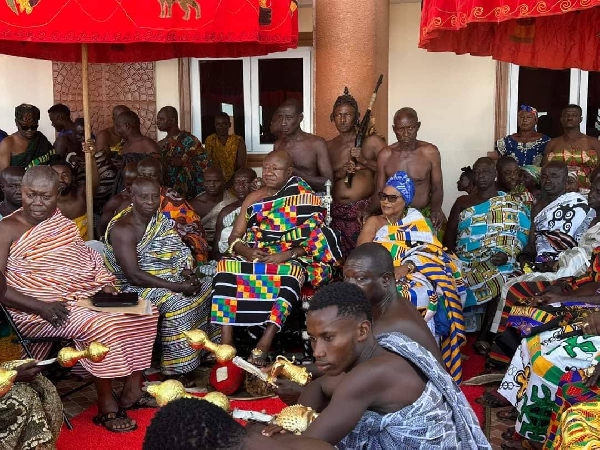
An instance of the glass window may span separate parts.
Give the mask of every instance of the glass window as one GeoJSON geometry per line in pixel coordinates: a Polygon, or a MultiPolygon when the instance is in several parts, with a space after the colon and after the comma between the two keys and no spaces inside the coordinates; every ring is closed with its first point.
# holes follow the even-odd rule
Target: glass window
{"type": "Polygon", "coordinates": [[[589,72],[588,84],[587,109],[586,134],[598,138],[600,135],[600,72],[589,72]]]}
{"type": "Polygon", "coordinates": [[[244,69],[242,60],[199,60],[200,92],[201,114],[201,139],[203,143],[209,135],[215,133],[214,122],[215,115],[222,111],[228,113],[232,119],[233,128],[232,132],[245,138],[244,88],[243,83],[244,69]]]}

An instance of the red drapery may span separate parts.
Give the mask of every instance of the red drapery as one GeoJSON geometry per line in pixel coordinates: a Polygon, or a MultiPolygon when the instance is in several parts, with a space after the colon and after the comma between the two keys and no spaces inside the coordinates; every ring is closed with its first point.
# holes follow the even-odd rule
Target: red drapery
{"type": "Polygon", "coordinates": [[[107,63],[153,61],[182,57],[234,57],[265,54],[296,47],[298,37],[297,0],[166,0],[0,0],[0,54],[4,54],[59,61],[79,61],[81,57],[81,43],[87,43],[89,48],[89,61],[107,63]]]}
{"type": "Polygon", "coordinates": [[[478,56],[491,56],[495,59],[526,66],[555,69],[576,68],[592,71],[600,71],[600,0],[553,0],[549,2],[540,0],[424,0],[421,18],[420,41],[419,46],[429,51],[442,52],[468,53],[478,56]]]}

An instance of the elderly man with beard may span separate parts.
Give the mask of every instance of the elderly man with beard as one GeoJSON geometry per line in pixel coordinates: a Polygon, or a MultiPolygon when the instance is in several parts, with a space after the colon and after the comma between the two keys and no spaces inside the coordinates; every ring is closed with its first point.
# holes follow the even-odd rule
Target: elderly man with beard
{"type": "Polygon", "coordinates": [[[0,204],[0,219],[11,214],[22,206],[22,197],[21,190],[22,180],[25,173],[25,169],[18,167],[9,167],[0,172],[0,187],[4,195],[4,199],[0,204]]]}

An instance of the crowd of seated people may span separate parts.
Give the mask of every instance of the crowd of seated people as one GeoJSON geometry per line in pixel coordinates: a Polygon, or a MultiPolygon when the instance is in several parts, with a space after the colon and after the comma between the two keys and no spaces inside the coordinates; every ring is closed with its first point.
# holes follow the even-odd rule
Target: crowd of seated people
{"type": "MultiPolygon", "coordinates": [[[[388,146],[372,127],[364,149],[353,148],[359,106],[347,90],[336,101],[330,117],[340,136],[329,142],[301,130],[302,106],[290,99],[274,115],[270,129],[278,138],[273,151],[264,157],[260,176],[246,165],[246,149],[241,138],[230,134],[231,120],[218,114],[207,151],[195,136],[179,128],[177,110],[169,105],[158,112],[157,127],[168,135],[158,143],[143,134],[137,114],[124,105],[114,106],[112,126],[100,131],[94,141],[84,142],[82,120],[73,120],[66,105],[52,106],[48,115],[59,136],[53,145],[37,130],[41,111],[26,103],[15,108],[16,132],[0,141],[0,232],[0,268],[5,276],[6,291],[1,299],[20,331],[28,335],[73,338],[78,349],[98,339],[112,349],[102,364],[83,360],[81,364],[93,376],[98,394],[98,412],[93,422],[113,432],[132,431],[138,426],[126,411],[157,405],[141,388],[141,373],[150,366],[155,339],[162,379],[177,379],[187,387],[194,386],[194,372],[208,355],[189,346],[185,332],[203,329],[212,341],[237,346],[234,329],[261,326],[247,361],[259,367],[271,364],[277,336],[308,291],[306,325],[315,363],[307,366],[314,380],[303,388],[281,382],[275,390],[285,402],[310,406],[321,414],[302,437],[342,448],[412,448],[426,441],[442,447],[490,448],[459,386],[464,381],[461,348],[467,343],[467,329],[478,330],[474,350],[487,357],[487,368],[506,370],[501,387],[476,400],[487,407],[514,406],[504,417],[516,422],[507,446],[567,441],[572,437],[562,424],[577,415],[582,403],[598,412],[600,367],[600,171],[597,166],[598,141],[580,134],[581,108],[569,104],[560,116],[565,135],[552,140],[536,131],[537,111],[525,104],[518,112],[519,132],[497,141],[495,151],[463,168],[456,189],[467,194],[457,198],[447,219],[442,210],[443,176],[438,146],[417,139],[420,124],[416,110],[404,107],[394,115],[393,130],[398,141],[388,146]],[[98,312],[82,301],[99,292],[135,294],[147,308],[144,314],[98,312]],[[87,217],[85,181],[94,193],[94,217],[87,217]],[[112,379],[127,377],[121,397],[113,398],[112,379]],[[331,212],[322,192],[329,178],[333,183],[331,212]],[[91,180],[85,179],[85,153],[92,154],[91,180]],[[585,394],[574,396],[568,386],[576,386],[585,394]],[[99,242],[84,243],[91,232],[99,242]]],[[[41,384],[38,393],[53,389],[33,366],[23,366],[17,382],[41,384]]],[[[54,442],[56,424],[47,419],[34,442],[54,442]]],[[[284,439],[272,425],[256,438],[284,439]]],[[[44,358],[48,345],[34,345],[35,358],[44,358]]],[[[250,439],[241,432],[231,439],[250,439]]],[[[16,433],[30,433],[24,425],[16,433]]],[[[288,436],[290,446],[301,445],[288,436]]]]}

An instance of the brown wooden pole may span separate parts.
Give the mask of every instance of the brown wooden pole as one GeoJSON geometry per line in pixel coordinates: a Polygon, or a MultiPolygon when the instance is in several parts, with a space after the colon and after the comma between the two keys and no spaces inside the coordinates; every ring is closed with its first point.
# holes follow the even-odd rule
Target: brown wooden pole
{"type": "MultiPolygon", "coordinates": [[[[89,86],[88,63],[88,44],[82,44],[82,94],[83,98],[84,132],[86,142],[91,139],[92,135],[91,130],[91,123],[89,101],[89,86]]],[[[93,211],[93,203],[92,168],[94,154],[87,151],[85,153],[85,171],[86,193],[87,233],[87,240],[94,240],[93,211]]]]}

